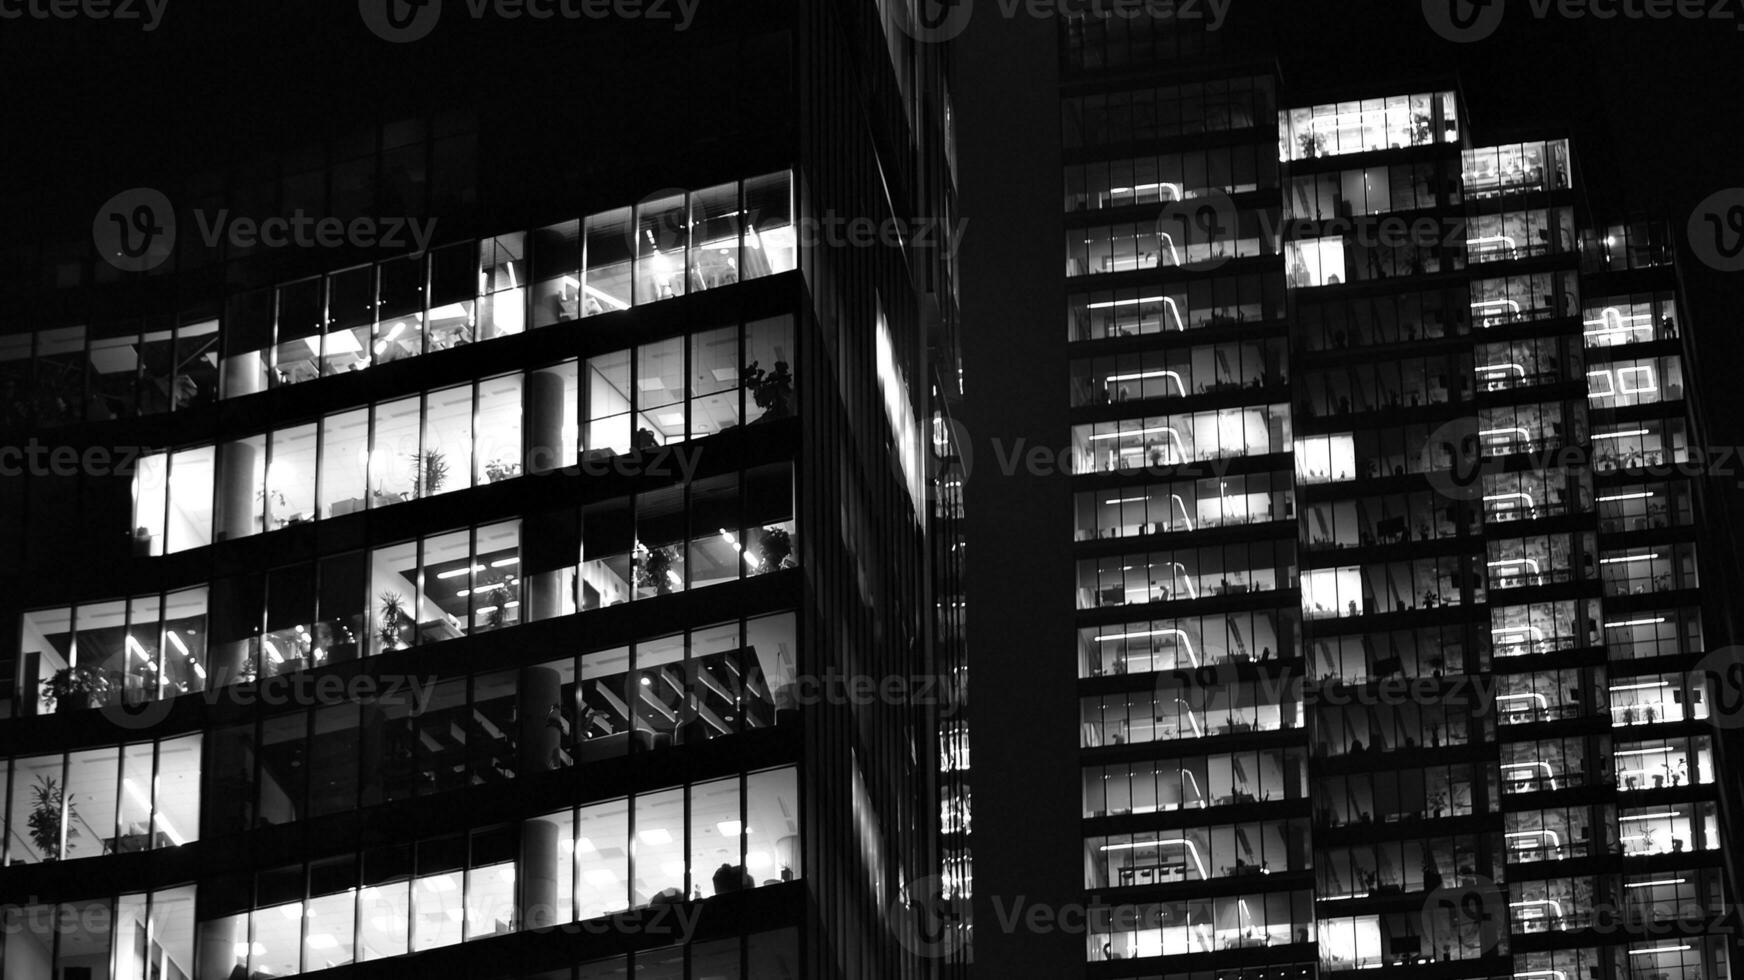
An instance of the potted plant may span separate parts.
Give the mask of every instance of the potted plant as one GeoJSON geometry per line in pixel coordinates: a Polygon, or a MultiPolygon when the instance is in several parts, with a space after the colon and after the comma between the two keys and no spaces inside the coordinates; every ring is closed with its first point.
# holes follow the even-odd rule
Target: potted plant
{"type": "Polygon", "coordinates": [[[78,665],[58,670],[42,684],[43,695],[53,701],[57,713],[99,706],[105,702],[114,685],[108,672],[89,665],[78,665]]]}
{"type": "Polygon", "coordinates": [[[1423,145],[1431,142],[1433,137],[1431,117],[1426,113],[1419,112],[1412,115],[1411,124],[1411,140],[1413,146],[1423,145]]]}
{"type": "Polygon", "coordinates": [[[283,493],[279,491],[263,488],[255,494],[255,499],[265,505],[265,520],[269,529],[284,526],[285,520],[284,514],[288,511],[288,504],[283,493]]]}
{"type": "Polygon", "coordinates": [[[793,547],[790,533],[781,527],[765,527],[758,548],[761,563],[759,567],[761,572],[794,567],[797,563],[793,555],[793,547]]]}
{"type": "Polygon", "coordinates": [[[754,361],[744,370],[745,386],[752,396],[754,403],[764,411],[757,421],[787,417],[793,415],[794,379],[787,361],[776,361],[772,371],[766,371],[759,366],[759,362],[754,361]]]}
{"type": "Polygon", "coordinates": [[[397,592],[387,591],[378,596],[381,606],[379,623],[377,632],[384,651],[401,649],[401,619],[405,617],[404,606],[405,599],[397,592]]]}
{"type": "Polygon", "coordinates": [[[45,775],[38,775],[32,790],[32,810],[28,818],[29,833],[33,843],[45,862],[59,860],[61,856],[61,841],[64,816],[77,815],[71,813],[72,807],[66,803],[64,792],[55,779],[45,775]]]}
{"type": "Polygon", "coordinates": [[[1325,136],[1311,130],[1298,134],[1298,142],[1303,158],[1313,159],[1325,149],[1325,136]]]}
{"type": "Polygon", "coordinates": [[[511,595],[505,584],[499,583],[490,590],[486,598],[486,603],[493,608],[486,618],[486,625],[493,629],[503,626],[506,613],[506,606],[512,599],[511,595]]]}
{"type": "Polygon", "coordinates": [[[443,451],[435,449],[429,449],[420,454],[413,453],[409,458],[416,469],[412,494],[414,498],[432,496],[439,492],[445,483],[450,471],[449,464],[443,451]]]}
{"type": "Polygon", "coordinates": [[[671,573],[675,557],[670,547],[643,548],[643,553],[637,559],[637,584],[641,587],[654,589],[657,596],[671,594],[671,573]]]}
{"type": "Polygon", "coordinates": [[[517,463],[506,463],[500,459],[493,459],[485,464],[485,474],[488,482],[493,483],[501,482],[521,475],[521,466],[517,463]]]}

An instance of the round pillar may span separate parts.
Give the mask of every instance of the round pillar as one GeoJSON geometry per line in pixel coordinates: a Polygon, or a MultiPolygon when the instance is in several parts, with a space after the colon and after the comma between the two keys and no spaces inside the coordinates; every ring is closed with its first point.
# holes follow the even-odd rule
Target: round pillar
{"type": "Polygon", "coordinates": [[[558,825],[542,820],[529,820],[522,823],[517,879],[519,890],[519,920],[521,929],[538,929],[569,921],[571,910],[558,908],[559,886],[558,873],[568,873],[566,864],[559,857],[558,825]]]}
{"type": "Polygon", "coordinates": [[[528,376],[524,396],[524,413],[527,453],[525,472],[530,474],[547,473],[557,469],[565,456],[563,442],[565,379],[555,371],[535,371],[528,376]]]}
{"type": "Polygon", "coordinates": [[[254,493],[253,480],[258,454],[255,446],[245,442],[231,442],[220,447],[218,467],[218,515],[219,523],[218,541],[248,536],[256,532],[254,519],[262,513],[262,503],[254,493]]]}
{"type": "Polygon", "coordinates": [[[517,707],[518,727],[518,746],[517,775],[521,776],[555,769],[554,758],[562,733],[561,682],[556,670],[544,667],[531,667],[520,670],[517,707]]]}

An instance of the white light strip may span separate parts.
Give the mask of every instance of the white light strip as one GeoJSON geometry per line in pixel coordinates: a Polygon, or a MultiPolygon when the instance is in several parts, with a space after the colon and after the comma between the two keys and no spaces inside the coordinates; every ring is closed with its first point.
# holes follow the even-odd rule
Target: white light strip
{"type": "Polygon", "coordinates": [[[1554,771],[1548,762],[1540,761],[1503,764],[1502,769],[1536,769],[1541,767],[1545,773],[1545,778],[1549,781],[1550,789],[1554,791],[1559,789],[1556,783],[1554,771]]]}
{"type": "Polygon", "coordinates": [[[1502,245],[1509,250],[1517,250],[1517,244],[1511,236],[1503,235],[1495,235],[1491,236],[1483,236],[1467,239],[1468,251],[1471,246],[1497,244],[1502,245]]]}
{"type": "Polygon", "coordinates": [[[1193,858],[1202,879],[1207,878],[1206,868],[1193,842],[1184,838],[1151,841],[1120,844],[1106,844],[1101,846],[1100,851],[1125,850],[1148,847],[1177,846],[1184,846],[1193,858]]]}
{"type": "Polygon", "coordinates": [[[1162,296],[1154,296],[1135,299],[1125,299],[1088,304],[1087,309],[1094,310],[1162,302],[1167,298],[1162,296]]]}
{"type": "Polygon", "coordinates": [[[1509,833],[1505,836],[1512,838],[1547,838],[1553,847],[1560,849],[1562,845],[1559,837],[1554,831],[1547,829],[1509,833]]]}
{"type": "Polygon", "coordinates": [[[1618,502],[1650,498],[1656,495],[1654,492],[1635,492],[1633,493],[1628,493],[1604,496],[1598,498],[1598,503],[1618,502]]]}
{"type": "Polygon", "coordinates": [[[1153,434],[1161,432],[1174,432],[1173,428],[1165,425],[1145,428],[1141,429],[1091,435],[1089,441],[1102,441],[1153,434]]]}
{"type": "Polygon", "coordinates": [[[1667,621],[1665,617],[1659,617],[1655,618],[1610,622],[1604,624],[1605,628],[1621,628],[1648,625],[1662,624],[1667,621]]]}

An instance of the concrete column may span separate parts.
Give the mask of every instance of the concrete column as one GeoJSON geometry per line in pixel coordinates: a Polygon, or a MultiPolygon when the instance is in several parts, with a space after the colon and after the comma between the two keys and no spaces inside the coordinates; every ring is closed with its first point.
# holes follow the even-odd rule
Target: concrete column
{"type": "Polygon", "coordinates": [[[518,725],[518,743],[517,777],[553,769],[553,756],[560,743],[561,726],[549,723],[554,710],[561,714],[561,683],[556,669],[542,667],[531,667],[520,670],[517,707],[518,725]]]}
{"type": "Polygon", "coordinates": [[[237,953],[237,946],[246,940],[246,916],[237,916],[200,923],[195,980],[228,980],[241,960],[237,953]]]}
{"type": "Polygon", "coordinates": [[[556,469],[564,454],[563,433],[565,386],[563,377],[555,371],[538,371],[530,374],[524,392],[524,428],[527,453],[524,469],[526,473],[545,473],[556,469]]]}
{"type": "MultiPolygon", "coordinates": [[[[564,378],[555,371],[538,371],[529,375],[524,391],[524,425],[527,453],[524,469],[528,474],[553,472],[565,455],[563,432],[565,388],[564,378]]],[[[535,514],[524,518],[522,539],[524,543],[522,568],[532,570],[525,576],[524,619],[530,623],[563,615],[563,592],[569,573],[565,567],[551,569],[543,563],[526,560],[554,541],[553,535],[563,536],[562,529],[553,525],[551,517],[535,514]]]]}
{"type": "Polygon", "coordinates": [[[254,642],[250,639],[216,643],[207,650],[208,679],[205,685],[211,688],[218,688],[238,683],[254,653],[254,642]]]}
{"type": "Polygon", "coordinates": [[[232,356],[227,360],[223,382],[225,397],[236,397],[261,392],[265,387],[265,359],[268,352],[263,350],[232,356]]]}
{"type": "MultiPolygon", "coordinates": [[[[525,582],[525,621],[532,622],[553,618],[563,614],[563,590],[565,581],[571,573],[567,568],[527,575],[525,582]]],[[[523,532],[529,536],[540,532],[540,521],[529,517],[523,525],[523,532]]]]}
{"type": "Polygon", "coordinates": [[[253,476],[258,453],[252,444],[237,442],[220,446],[217,476],[218,540],[234,539],[255,533],[254,518],[262,512],[262,501],[256,498],[253,485],[253,476]]]}
{"type": "Polygon", "coordinates": [[[517,881],[519,886],[519,922],[521,930],[548,927],[571,919],[571,910],[556,908],[560,892],[558,874],[572,872],[569,864],[560,859],[558,840],[558,825],[541,820],[529,820],[522,823],[517,881]]]}

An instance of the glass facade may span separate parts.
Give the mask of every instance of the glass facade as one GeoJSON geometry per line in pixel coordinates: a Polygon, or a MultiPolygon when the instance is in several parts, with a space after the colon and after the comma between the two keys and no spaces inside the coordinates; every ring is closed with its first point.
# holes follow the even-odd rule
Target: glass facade
{"type": "Polygon", "coordinates": [[[695,333],[599,356],[380,402],[219,444],[148,454],[138,460],[133,489],[135,555],[160,555],[519,478],[699,439],[745,424],[794,417],[798,410],[792,359],[792,319],[776,318],[695,333]]]}
{"type": "Polygon", "coordinates": [[[426,255],[404,256],[235,295],[226,300],[221,318],[182,313],[170,321],[62,327],[6,336],[0,343],[0,381],[5,382],[7,423],[49,425],[128,418],[205,407],[212,402],[401,361],[561,323],[794,270],[797,260],[793,174],[781,172],[546,226],[437,248],[426,255]]]}
{"type": "Polygon", "coordinates": [[[619,604],[734,582],[798,566],[794,473],[789,464],[771,464],[563,510],[542,509],[536,525],[549,533],[534,546],[523,546],[523,521],[517,519],[434,534],[363,550],[349,550],[176,592],[26,612],[21,619],[19,713],[40,713],[150,701],[324,667],[619,604]]]}
{"type": "Polygon", "coordinates": [[[61,861],[179,846],[200,838],[201,752],[198,734],[154,742],[139,742],[69,753],[13,758],[6,765],[11,789],[6,814],[6,866],[61,861]]]}
{"type": "MultiPolygon", "coordinates": [[[[185,980],[429,973],[527,980],[926,976],[932,959],[887,926],[901,890],[950,869],[953,896],[967,899],[969,799],[962,719],[837,692],[834,677],[967,679],[960,576],[947,569],[963,515],[926,455],[948,378],[958,394],[948,96],[941,51],[892,30],[891,61],[859,59],[879,28],[834,3],[699,18],[681,38],[618,21],[555,40],[561,50],[430,89],[368,78],[394,56],[272,96],[221,87],[164,97],[202,110],[165,119],[155,177],[180,219],[174,255],[147,273],[120,271],[81,224],[76,255],[51,244],[60,213],[0,233],[8,327],[0,329],[0,445],[40,440],[107,448],[111,465],[0,480],[0,550],[20,574],[0,612],[0,975],[78,980],[185,980]],[[242,245],[206,219],[404,219],[414,239],[242,245]],[[904,226],[901,248],[831,240],[834,215],[904,226]],[[383,89],[420,117],[382,124],[379,100],[325,97],[329,80],[350,93],[383,89]],[[191,120],[252,114],[282,123],[221,134],[191,120]],[[671,60],[676,42],[688,51],[672,74],[627,69],[671,60]]],[[[75,201],[90,191],[71,166],[22,183],[75,201]]],[[[165,62],[201,63],[170,37],[165,62]]]]}
{"type": "Polygon", "coordinates": [[[1193,69],[1201,83],[1160,89],[1137,79],[1169,58],[1161,42],[1080,22],[1064,31],[1065,206],[1075,568],[1084,888],[1094,909],[1084,956],[1095,976],[1284,976],[1409,967],[1471,978],[1638,980],[1729,975],[1724,948],[1696,926],[1672,943],[1600,922],[1664,920],[1678,901],[1718,910],[1723,902],[1717,736],[1693,723],[1711,710],[1702,674],[1687,672],[1704,651],[1697,481],[1666,471],[1693,451],[1677,290],[1662,230],[1645,223],[1595,225],[1585,214],[1567,139],[1473,146],[1455,89],[1280,109],[1275,118],[1160,125],[1161,94],[1272,90],[1237,70],[1193,69]],[[1239,214],[1201,253],[1166,240],[1157,218],[1216,190],[1239,214]],[[1133,152],[1166,132],[1166,154],[1133,152]]]}

